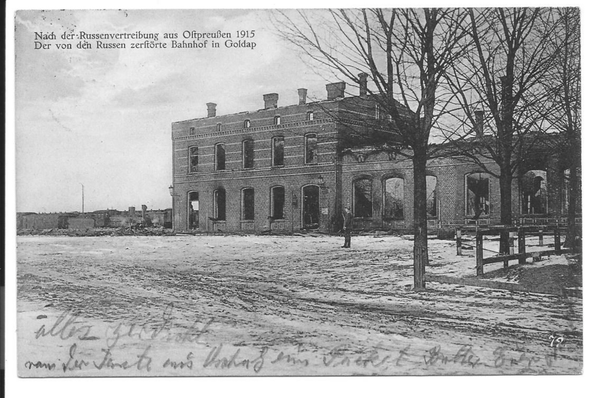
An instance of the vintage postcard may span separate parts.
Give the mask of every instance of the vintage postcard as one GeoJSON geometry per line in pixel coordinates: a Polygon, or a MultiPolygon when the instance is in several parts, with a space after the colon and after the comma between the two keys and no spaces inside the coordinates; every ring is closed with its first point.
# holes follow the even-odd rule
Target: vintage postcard
{"type": "Polygon", "coordinates": [[[576,8],[526,8],[352,9],[76,10],[23,10],[15,12],[17,373],[20,378],[262,376],[580,375],[583,368],[580,9],[576,8]]]}

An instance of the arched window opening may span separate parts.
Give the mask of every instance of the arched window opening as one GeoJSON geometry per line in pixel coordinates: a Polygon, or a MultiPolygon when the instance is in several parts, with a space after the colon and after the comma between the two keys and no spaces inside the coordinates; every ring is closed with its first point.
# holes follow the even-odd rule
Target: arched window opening
{"type": "MultiPolygon", "coordinates": [[[[404,179],[397,177],[392,177],[384,180],[384,198],[383,215],[384,219],[395,219],[400,220],[404,219],[404,179]]],[[[356,194],[356,187],[355,192],[356,194]]]]}
{"type": "Polygon", "coordinates": [[[522,210],[522,214],[547,214],[547,202],[548,198],[547,191],[547,173],[543,170],[530,170],[523,175],[521,179],[522,196],[521,200],[522,210]]]}
{"type": "Polygon", "coordinates": [[[215,169],[218,170],[225,170],[226,163],[226,159],[225,148],[224,144],[217,144],[215,147],[215,169]]]}
{"type": "Polygon", "coordinates": [[[467,175],[465,179],[466,198],[466,216],[477,219],[482,216],[486,216],[490,214],[490,190],[489,188],[490,178],[489,174],[480,172],[467,175]]]}
{"type": "Polygon", "coordinates": [[[250,188],[242,189],[242,216],[243,220],[248,221],[254,220],[254,189],[250,188]]]}

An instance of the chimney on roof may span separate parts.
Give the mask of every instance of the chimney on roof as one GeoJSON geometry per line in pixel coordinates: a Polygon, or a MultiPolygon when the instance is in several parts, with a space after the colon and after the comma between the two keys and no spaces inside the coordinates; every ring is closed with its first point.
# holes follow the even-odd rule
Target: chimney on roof
{"type": "Polygon", "coordinates": [[[366,97],[367,93],[367,82],[368,74],[366,73],[360,73],[359,75],[358,73],[359,83],[359,93],[360,97],[366,97]]]}
{"type": "Polygon", "coordinates": [[[476,138],[480,140],[483,136],[484,124],[484,111],[480,110],[476,110],[475,112],[474,110],[475,118],[475,128],[476,138]]]}
{"type": "Polygon", "coordinates": [[[306,104],[307,94],[307,89],[305,88],[299,88],[298,91],[299,101],[299,105],[303,105],[306,104]]]}
{"type": "Polygon", "coordinates": [[[346,85],[346,83],[342,81],[342,82],[331,83],[326,85],[327,94],[327,98],[328,100],[332,100],[338,98],[343,98],[346,85]]]}
{"type": "Polygon", "coordinates": [[[215,103],[207,103],[207,117],[215,117],[216,115],[216,108],[217,104],[215,103]]]}
{"type": "Polygon", "coordinates": [[[278,94],[276,93],[271,93],[269,94],[264,94],[263,96],[265,107],[265,109],[276,108],[277,108],[278,94]]]}

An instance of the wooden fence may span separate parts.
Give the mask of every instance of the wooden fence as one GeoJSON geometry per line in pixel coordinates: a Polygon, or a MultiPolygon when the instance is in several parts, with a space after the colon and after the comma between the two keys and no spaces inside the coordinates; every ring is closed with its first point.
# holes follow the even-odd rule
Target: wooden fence
{"type": "MultiPolygon", "coordinates": [[[[483,229],[477,228],[475,231],[475,245],[476,273],[478,277],[484,275],[484,265],[493,263],[504,262],[504,267],[508,267],[509,261],[514,260],[519,260],[519,264],[524,264],[527,258],[539,256],[559,254],[570,251],[561,247],[561,228],[557,226],[545,227],[535,226],[537,227],[496,227],[483,229]],[[489,257],[484,257],[484,252],[483,241],[483,237],[487,235],[501,235],[506,233],[508,237],[508,248],[507,252],[503,253],[499,249],[495,256],[489,257]],[[539,246],[544,246],[544,235],[552,235],[554,239],[552,250],[547,250],[527,252],[525,243],[526,236],[537,236],[539,239],[539,246]],[[517,237],[518,247],[518,252],[514,253],[514,246],[515,236],[517,237]]],[[[462,251],[464,246],[462,232],[463,228],[457,228],[456,233],[457,255],[462,255],[462,251]]]]}

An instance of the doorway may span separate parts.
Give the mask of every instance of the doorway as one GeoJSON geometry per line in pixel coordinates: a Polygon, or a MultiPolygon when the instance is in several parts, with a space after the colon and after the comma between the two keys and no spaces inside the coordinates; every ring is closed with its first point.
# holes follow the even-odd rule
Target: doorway
{"type": "Polygon", "coordinates": [[[319,203],[319,187],[315,185],[305,186],[302,190],[302,194],[303,198],[302,203],[302,212],[303,228],[308,229],[315,229],[319,228],[319,212],[320,208],[319,203]]]}

